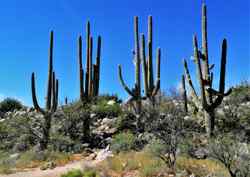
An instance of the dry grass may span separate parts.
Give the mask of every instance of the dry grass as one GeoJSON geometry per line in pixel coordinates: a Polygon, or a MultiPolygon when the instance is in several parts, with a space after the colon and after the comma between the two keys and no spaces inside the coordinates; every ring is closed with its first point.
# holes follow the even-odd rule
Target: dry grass
{"type": "Polygon", "coordinates": [[[209,174],[217,174],[224,177],[230,177],[230,176],[227,171],[224,167],[223,165],[216,161],[211,159],[206,159],[202,160],[194,159],[189,157],[181,156],[183,157],[178,157],[177,162],[177,168],[181,170],[185,170],[189,173],[192,174],[192,173],[196,175],[197,176],[201,176],[199,177],[205,176],[209,174]]]}
{"type": "Polygon", "coordinates": [[[102,162],[98,167],[98,168],[103,169],[107,172],[106,173],[113,177],[121,177],[129,175],[127,174],[129,173],[133,173],[134,177],[138,176],[141,177],[149,177],[153,176],[157,174],[164,169],[168,170],[165,165],[164,162],[148,153],[144,152],[135,152],[131,151],[126,153],[121,153],[111,158],[109,158],[102,162]]]}

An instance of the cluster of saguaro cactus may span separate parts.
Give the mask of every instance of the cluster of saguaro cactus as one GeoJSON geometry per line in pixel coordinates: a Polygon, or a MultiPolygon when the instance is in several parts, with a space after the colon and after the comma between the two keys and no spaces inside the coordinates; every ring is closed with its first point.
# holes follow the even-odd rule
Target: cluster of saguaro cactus
{"type": "Polygon", "coordinates": [[[119,78],[121,83],[123,87],[126,91],[131,97],[131,101],[132,100],[136,102],[136,108],[137,108],[136,112],[139,113],[141,112],[141,100],[143,99],[147,99],[147,98],[153,101],[155,96],[158,92],[160,88],[160,65],[161,51],[159,47],[157,50],[157,58],[156,56],[157,64],[157,74],[156,83],[154,83],[153,71],[152,50],[152,37],[153,39],[152,30],[152,16],[148,16],[148,53],[147,58],[146,60],[145,43],[145,38],[144,34],[141,34],[141,45],[140,47],[139,37],[138,20],[138,16],[134,17],[134,24],[135,46],[134,54],[135,70],[135,83],[134,88],[130,89],[124,81],[122,75],[122,70],[120,64],[119,67],[119,78]],[[142,61],[144,80],[144,86],[145,96],[142,96],[141,89],[141,63],[142,61]]]}
{"type": "Polygon", "coordinates": [[[80,97],[81,101],[88,100],[92,97],[97,96],[98,96],[99,92],[100,72],[100,66],[101,46],[101,37],[99,36],[98,35],[97,48],[96,63],[94,64],[92,63],[93,53],[93,39],[90,32],[90,22],[87,22],[86,29],[87,36],[86,37],[86,70],[85,74],[84,73],[82,61],[82,37],[80,36],[78,40],[78,52],[79,68],[80,88],[80,97]],[[84,79],[84,75],[85,75],[85,81],[84,79]]]}
{"type": "Polygon", "coordinates": [[[32,74],[31,81],[31,85],[33,104],[35,109],[39,112],[44,115],[44,124],[42,127],[42,134],[39,138],[40,147],[42,150],[47,148],[47,146],[49,139],[50,134],[49,134],[51,126],[51,120],[53,113],[57,110],[58,102],[58,86],[59,84],[57,79],[56,78],[55,73],[53,70],[53,31],[51,31],[50,38],[49,60],[48,82],[47,89],[46,103],[46,107],[44,109],[39,106],[36,95],[35,75],[34,71],[32,74]]]}
{"type": "Polygon", "coordinates": [[[193,85],[187,64],[186,60],[184,58],[184,67],[185,71],[186,79],[190,87],[192,98],[196,107],[201,109],[204,113],[205,122],[206,126],[206,131],[208,136],[211,136],[213,133],[215,121],[215,117],[214,113],[216,108],[222,103],[224,97],[232,93],[230,88],[225,94],[225,83],[226,65],[227,43],[226,39],[223,40],[222,44],[221,65],[220,69],[220,73],[219,92],[212,88],[213,84],[213,73],[212,68],[213,70],[214,65],[209,65],[208,51],[207,30],[207,12],[206,6],[203,2],[202,9],[202,51],[199,51],[197,38],[195,35],[193,38],[194,53],[193,56],[196,64],[197,74],[197,79],[199,83],[200,93],[200,98],[197,94],[193,85]]]}

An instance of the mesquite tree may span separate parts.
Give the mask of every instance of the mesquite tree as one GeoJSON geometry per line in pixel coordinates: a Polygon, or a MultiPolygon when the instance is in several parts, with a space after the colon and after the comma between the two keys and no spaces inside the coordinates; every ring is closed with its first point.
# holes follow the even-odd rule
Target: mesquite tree
{"type": "Polygon", "coordinates": [[[212,65],[209,64],[208,50],[207,29],[207,15],[206,6],[204,3],[202,6],[202,51],[200,51],[198,47],[198,43],[196,35],[193,36],[193,42],[194,52],[193,56],[196,64],[197,75],[197,79],[199,84],[200,94],[200,98],[198,95],[193,85],[191,78],[186,60],[184,58],[184,66],[186,79],[190,87],[191,95],[192,95],[192,99],[197,108],[199,108],[203,111],[205,120],[206,131],[209,138],[213,133],[214,128],[215,124],[215,110],[222,102],[224,97],[231,93],[231,88],[225,93],[225,83],[226,65],[227,43],[226,39],[223,40],[222,45],[221,63],[220,72],[219,90],[217,92],[213,87],[213,70],[214,64],[212,65]]]}

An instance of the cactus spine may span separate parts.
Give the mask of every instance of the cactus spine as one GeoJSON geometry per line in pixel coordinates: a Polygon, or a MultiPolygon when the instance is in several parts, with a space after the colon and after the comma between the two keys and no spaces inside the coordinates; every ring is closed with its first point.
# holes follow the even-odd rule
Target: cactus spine
{"type": "Polygon", "coordinates": [[[87,35],[86,40],[86,66],[85,79],[84,76],[84,72],[82,62],[82,37],[80,36],[78,40],[78,51],[79,69],[80,89],[80,99],[81,101],[88,100],[95,96],[98,96],[99,92],[100,74],[100,67],[101,47],[101,37],[99,36],[98,35],[97,48],[96,63],[94,64],[92,63],[93,53],[93,39],[90,32],[90,23],[88,20],[86,27],[86,31],[87,35]]]}
{"type": "Polygon", "coordinates": [[[135,69],[135,83],[134,88],[130,89],[124,81],[122,75],[122,69],[120,64],[118,68],[119,70],[119,77],[121,84],[125,90],[131,97],[130,101],[135,101],[136,103],[137,110],[135,111],[139,114],[141,111],[141,100],[147,98],[153,101],[155,96],[158,92],[160,88],[160,65],[161,51],[159,47],[157,50],[157,75],[156,84],[154,85],[153,71],[152,54],[152,16],[148,16],[148,55],[146,60],[145,43],[145,38],[144,34],[141,34],[141,45],[140,47],[139,38],[138,19],[137,15],[135,18],[134,16],[134,25],[135,47],[134,53],[135,69]],[[144,84],[145,96],[142,96],[141,91],[141,60],[142,62],[143,69],[143,73],[144,79],[143,77],[144,84]]]}
{"type": "Polygon", "coordinates": [[[31,87],[33,104],[35,109],[39,112],[44,115],[44,120],[45,118],[44,125],[42,131],[42,136],[39,137],[41,151],[47,148],[47,146],[49,139],[50,135],[49,133],[51,125],[51,119],[54,112],[56,112],[58,105],[58,91],[59,83],[57,79],[56,78],[55,73],[53,70],[53,31],[51,31],[50,38],[49,58],[49,64],[48,69],[49,67],[48,76],[47,93],[46,100],[46,104],[45,109],[41,108],[38,103],[36,95],[35,75],[33,71],[31,78],[31,87]]]}
{"type": "Polygon", "coordinates": [[[205,122],[206,126],[206,132],[209,137],[213,135],[214,126],[215,122],[215,117],[214,112],[217,107],[222,103],[224,97],[232,93],[230,88],[225,94],[225,81],[226,63],[227,43],[226,39],[223,40],[222,45],[221,65],[220,72],[219,92],[212,88],[213,78],[213,72],[212,70],[214,65],[209,65],[208,53],[207,26],[207,11],[206,6],[203,2],[202,9],[202,51],[198,51],[198,43],[197,38],[194,34],[193,40],[194,52],[194,58],[196,65],[197,74],[197,78],[199,83],[200,95],[201,93],[200,99],[198,96],[193,85],[190,75],[186,60],[184,58],[184,67],[185,71],[186,79],[189,84],[193,100],[197,108],[201,108],[204,113],[205,122]]]}

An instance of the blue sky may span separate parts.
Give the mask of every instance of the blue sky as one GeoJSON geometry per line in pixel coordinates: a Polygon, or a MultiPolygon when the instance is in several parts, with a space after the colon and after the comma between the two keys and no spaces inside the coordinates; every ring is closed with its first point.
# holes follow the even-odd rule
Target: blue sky
{"type": "MultiPolygon", "coordinates": [[[[1,61],[0,68],[0,97],[15,97],[21,100],[26,104],[31,105],[30,78],[32,71],[36,72],[37,91],[40,104],[44,102],[47,76],[49,33],[52,28],[55,32],[54,67],[60,82],[60,101],[66,96],[71,100],[78,99],[79,91],[77,56],[77,38],[80,33],[85,37],[85,24],[88,19],[91,23],[91,30],[94,37],[95,45],[98,33],[103,37],[101,76],[101,93],[117,93],[124,99],[127,95],[119,83],[117,72],[117,65],[122,64],[125,81],[131,86],[134,81],[134,69],[132,61],[133,37],[133,16],[139,16],[139,32],[147,33],[147,16],[152,14],[154,26],[154,50],[158,46],[162,48],[162,70],[161,74],[163,91],[173,87],[177,87],[183,72],[182,59],[184,57],[189,59],[192,54],[192,35],[196,32],[200,41],[201,23],[201,0],[182,0],[178,1],[154,0],[125,0],[121,1],[109,0],[91,0],[87,1],[79,0],[8,0],[1,2],[0,13],[0,21],[1,25],[0,34],[0,57],[1,61]]],[[[221,0],[217,1],[207,0],[208,11],[209,53],[211,62],[216,64],[215,70],[218,71],[220,62],[220,47],[223,37],[228,39],[227,85],[230,86],[250,78],[250,5],[248,0],[221,0]]],[[[194,64],[189,61],[191,73],[195,74],[194,64]]]]}

